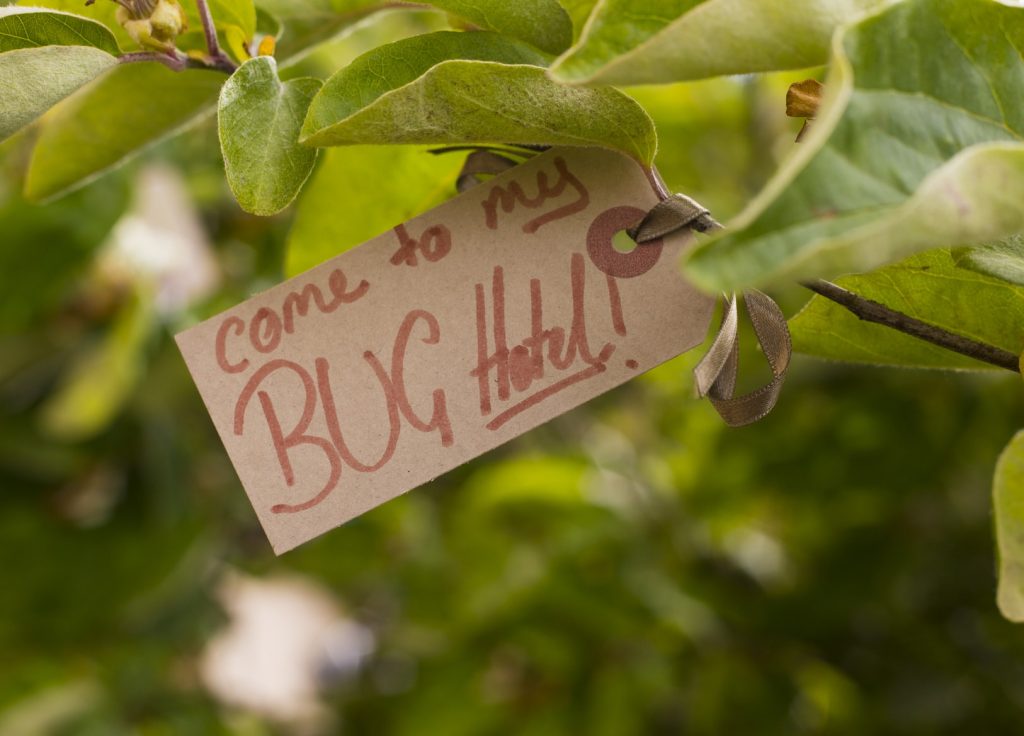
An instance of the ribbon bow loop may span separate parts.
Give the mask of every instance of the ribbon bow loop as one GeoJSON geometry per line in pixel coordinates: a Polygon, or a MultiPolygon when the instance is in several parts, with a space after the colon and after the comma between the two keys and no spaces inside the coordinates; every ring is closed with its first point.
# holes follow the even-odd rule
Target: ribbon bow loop
{"type": "Polygon", "coordinates": [[[735,295],[727,296],[721,327],[709,350],[694,369],[695,381],[699,397],[707,397],[726,423],[735,427],[748,425],[761,419],[773,409],[781,392],[792,353],[792,344],[784,314],[771,298],[759,291],[751,290],[743,293],[743,299],[758,341],[773,373],[773,380],[756,390],[738,397],[734,395],[738,372],[739,354],[738,309],[735,295]]]}

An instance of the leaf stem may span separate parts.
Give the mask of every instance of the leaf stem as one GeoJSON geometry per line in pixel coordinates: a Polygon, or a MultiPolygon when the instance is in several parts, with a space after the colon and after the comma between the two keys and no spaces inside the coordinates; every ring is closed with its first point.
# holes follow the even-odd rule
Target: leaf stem
{"type": "Polygon", "coordinates": [[[196,0],[197,9],[203,26],[206,43],[209,54],[213,57],[219,56],[222,53],[217,38],[215,26],[208,4],[205,0],[196,0]]]}
{"type": "Polygon", "coordinates": [[[995,346],[956,334],[889,308],[884,305],[851,292],[833,283],[823,280],[803,281],[801,285],[819,295],[842,306],[863,321],[879,324],[954,352],[1020,374],[1020,363],[1017,355],[995,346]]]}
{"type": "Polygon", "coordinates": [[[207,66],[231,73],[238,67],[221,49],[218,42],[216,29],[207,0],[195,0],[197,9],[203,26],[204,34],[210,62],[207,66]]]}

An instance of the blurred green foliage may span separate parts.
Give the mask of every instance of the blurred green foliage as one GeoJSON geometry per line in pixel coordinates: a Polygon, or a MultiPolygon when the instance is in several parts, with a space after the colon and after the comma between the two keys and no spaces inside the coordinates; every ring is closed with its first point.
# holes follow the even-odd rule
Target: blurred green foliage
{"type": "MultiPolygon", "coordinates": [[[[282,278],[291,213],[265,220],[242,214],[227,190],[211,122],[149,151],[125,169],[45,208],[26,205],[18,195],[31,129],[3,145],[0,163],[0,274],[0,535],[5,563],[0,574],[0,734],[280,734],[324,731],[366,734],[1009,734],[1018,731],[1024,700],[1024,633],[996,611],[989,487],[994,458],[1019,425],[1024,407],[1019,384],[1007,378],[836,366],[798,358],[776,413],[752,428],[727,430],[709,406],[691,399],[691,355],[679,359],[279,559],[273,557],[175,347],[170,334],[282,278]],[[303,575],[331,592],[341,612],[372,632],[376,650],[355,670],[318,672],[327,714],[318,726],[279,723],[220,703],[202,683],[202,652],[230,620],[217,591],[229,570],[265,579],[303,575]],[[136,175],[155,162],[170,162],[183,176],[223,275],[219,289],[185,311],[150,311],[143,327],[135,320],[147,285],[101,273],[102,245],[132,204],[136,175]],[[133,370],[80,371],[104,345],[127,350],[133,370]],[[85,417],[65,402],[65,422],[52,421],[53,403],[76,374],[85,417]]],[[[633,91],[659,125],[659,165],[672,188],[691,193],[723,217],[736,213],[765,180],[800,125],[783,117],[780,91],[804,73],[633,91]]],[[[320,76],[388,32],[400,37],[411,21],[389,16],[299,62],[293,73],[320,76]]],[[[779,294],[789,313],[805,299],[796,288],[779,294]]]]}

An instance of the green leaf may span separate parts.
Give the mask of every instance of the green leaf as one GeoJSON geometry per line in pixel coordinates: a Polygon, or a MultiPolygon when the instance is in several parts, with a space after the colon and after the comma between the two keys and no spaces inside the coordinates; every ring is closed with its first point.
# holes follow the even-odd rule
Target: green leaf
{"type": "MultiPolygon", "coordinates": [[[[138,49],[138,44],[130,38],[116,19],[117,3],[101,0],[87,7],[82,0],[22,0],[21,6],[40,6],[52,9],[68,11],[80,17],[84,16],[101,24],[113,34],[122,49],[138,49]]],[[[230,27],[238,27],[248,40],[252,38],[256,28],[256,12],[253,0],[208,0],[215,26],[223,32],[230,27]]],[[[187,31],[177,38],[176,45],[186,51],[205,51],[205,40],[202,23],[194,0],[178,0],[186,14],[187,31]]]]}
{"type": "Polygon", "coordinates": [[[8,6],[0,9],[0,86],[6,93],[0,113],[0,141],[34,120],[60,101],[116,64],[115,56],[120,52],[115,36],[105,25],[92,19],[57,9],[8,6]]]}
{"type": "Polygon", "coordinates": [[[410,146],[354,146],[328,150],[298,203],[295,221],[289,238],[285,272],[290,276],[303,272],[404,222],[439,204],[455,193],[455,180],[464,158],[456,154],[431,155],[426,148],[410,146]],[[337,206],[342,201],[352,217],[338,217],[337,206]]]}
{"type": "Polygon", "coordinates": [[[276,39],[281,36],[281,25],[278,19],[259,5],[256,9],[256,32],[266,35],[272,36],[276,39]]]}
{"type": "Polygon", "coordinates": [[[732,290],[786,276],[865,269],[914,249],[997,240],[1024,229],[1024,215],[1019,204],[1024,193],[1024,62],[1024,11],[985,0],[909,0],[848,30],[837,39],[836,53],[821,113],[809,134],[768,185],[722,236],[695,249],[688,264],[688,274],[705,288],[732,290]]]}
{"type": "Polygon", "coordinates": [[[483,29],[498,32],[527,42],[548,53],[557,54],[568,48],[573,38],[573,27],[572,20],[564,8],[555,0],[518,0],[512,3],[505,0],[430,0],[429,4],[459,16],[483,29]]]}
{"type": "Polygon", "coordinates": [[[176,73],[157,63],[133,63],[119,66],[57,107],[46,122],[32,155],[25,183],[26,196],[34,202],[51,199],[85,184],[143,149],[179,131],[210,109],[225,78],[222,73],[204,70],[192,70],[176,73]]]}
{"type": "Polygon", "coordinates": [[[81,354],[71,366],[55,393],[50,396],[41,411],[41,423],[48,433],[63,440],[76,441],[91,437],[108,426],[134,390],[142,374],[145,343],[152,331],[155,318],[149,299],[139,296],[123,307],[109,331],[101,340],[81,354]]]}
{"type": "Polygon", "coordinates": [[[800,68],[819,65],[827,60],[831,36],[835,28],[868,11],[892,4],[893,0],[683,0],[599,0],[578,43],[555,62],[550,73],[564,83],[617,84],[641,84],[664,83],[733,74],[800,68]]]}
{"type": "Polygon", "coordinates": [[[1016,623],[1024,622],[1024,431],[1017,433],[1001,454],[996,466],[993,488],[993,498],[995,529],[999,567],[997,602],[1000,612],[1008,619],[1016,623]]]}
{"type": "Polygon", "coordinates": [[[1011,237],[1004,242],[975,248],[956,249],[953,254],[958,266],[992,276],[1017,285],[1024,286],[1024,237],[1011,237]]]}
{"type": "Polygon", "coordinates": [[[460,510],[460,515],[468,515],[470,523],[479,523],[480,515],[498,511],[501,507],[521,505],[533,508],[566,505],[572,506],[590,502],[583,490],[587,475],[591,467],[585,460],[545,455],[527,455],[488,464],[476,470],[467,481],[465,487],[465,503],[460,510]]]}
{"type": "MultiPolygon", "coordinates": [[[[836,283],[854,293],[941,328],[1018,354],[1024,351],[1024,288],[960,267],[949,249],[939,249],[918,254],[873,272],[838,278],[836,283]]],[[[790,321],[794,350],[830,360],[921,368],[961,370],[995,370],[991,366],[909,336],[888,327],[862,321],[844,308],[820,296],[814,296],[803,310],[790,321]]]]}
{"type": "Polygon", "coordinates": [[[276,63],[272,58],[264,56],[249,60],[238,68],[221,90],[218,109],[218,127],[228,182],[238,202],[246,211],[260,215],[271,215],[285,208],[292,202],[313,169],[318,151],[298,145],[298,135],[311,100],[323,84],[318,79],[302,78],[282,83],[278,76],[276,63]]]}
{"type": "MultiPolygon", "coordinates": [[[[222,48],[230,48],[229,38],[233,33],[243,38],[246,43],[252,40],[256,30],[256,10],[252,0],[208,0],[210,11],[222,48]]],[[[185,30],[175,41],[177,48],[191,54],[207,55],[207,47],[204,29],[196,3],[192,0],[178,0],[185,12],[186,22],[185,30]]]]}
{"type": "Polygon", "coordinates": [[[100,23],[112,33],[121,49],[137,48],[137,44],[128,35],[116,19],[117,3],[102,0],[86,7],[84,0],[21,0],[15,5],[50,9],[68,12],[100,23]]]}
{"type": "MultiPolygon", "coordinates": [[[[239,27],[243,32],[247,40],[252,40],[256,30],[256,10],[253,0],[209,0],[210,13],[217,29],[225,29],[231,26],[239,27]]],[[[182,3],[185,8],[190,27],[203,28],[194,2],[186,0],[182,3]]]]}
{"type": "Polygon", "coordinates": [[[242,63],[252,57],[249,47],[249,43],[251,39],[246,37],[243,31],[238,26],[230,26],[224,30],[223,34],[224,38],[223,48],[228,51],[231,57],[240,63],[242,63]]]}
{"type": "Polygon", "coordinates": [[[561,0],[560,3],[569,15],[572,22],[573,30],[573,42],[576,42],[581,36],[583,29],[598,0],[561,0]]]}
{"type": "Polygon", "coordinates": [[[380,0],[257,0],[258,8],[279,22],[281,30],[275,55],[282,67],[296,62],[319,44],[331,39],[347,29],[351,29],[361,20],[384,7],[380,0]]]}
{"type": "Polygon", "coordinates": [[[95,258],[95,253],[127,206],[131,187],[122,177],[111,176],[100,185],[87,189],[47,206],[30,206],[12,189],[0,198],[0,273],[18,275],[6,280],[3,300],[0,304],[0,335],[22,334],[31,336],[33,325],[41,325],[67,296],[95,258]],[[29,247],[34,243],[44,243],[47,247],[29,247]]]}
{"type": "MultiPolygon", "coordinates": [[[[431,0],[423,4],[451,13],[483,29],[494,31],[523,40],[548,53],[557,54],[569,47],[573,37],[572,19],[557,0],[519,0],[513,3],[502,0],[431,0]]],[[[277,55],[282,61],[291,60],[350,27],[369,14],[396,6],[383,0],[257,0],[260,8],[276,18],[284,26],[277,55]]]]}
{"type": "Polygon", "coordinates": [[[438,32],[411,38],[374,49],[331,77],[313,102],[302,130],[302,143],[323,146],[363,143],[422,143],[437,144],[493,141],[541,144],[595,145],[624,151],[643,163],[650,164],[657,144],[652,122],[636,101],[613,89],[572,89],[552,83],[539,65],[545,60],[529,47],[495,34],[438,32]]]}
{"type": "Polygon", "coordinates": [[[117,64],[117,59],[104,51],[86,46],[43,46],[43,47],[19,49],[0,54],[0,87],[4,92],[3,103],[0,107],[0,140],[5,139],[40,116],[60,101],[117,64]]]}
{"type": "Polygon", "coordinates": [[[0,9],[0,53],[18,49],[53,45],[62,46],[91,46],[115,55],[119,54],[118,45],[113,35],[104,25],[88,18],[64,12],[38,8],[5,7],[0,9]]]}

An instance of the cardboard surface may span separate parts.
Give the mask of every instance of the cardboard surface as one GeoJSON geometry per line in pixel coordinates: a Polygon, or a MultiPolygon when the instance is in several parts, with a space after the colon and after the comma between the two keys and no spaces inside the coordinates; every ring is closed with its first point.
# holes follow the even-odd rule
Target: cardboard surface
{"type": "Polygon", "coordinates": [[[178,335],[178,345],[275,552],[282,553],[513,438],[703,342],[709,327],[714,302],[681,280],[678,257],[691,236],[682,233],[622,254],[611,245],[614,233],[634,224],[659,200],[644,172],[634,161],[608,150],[567,148],[550,151],[378,237],[178,335]]]}

